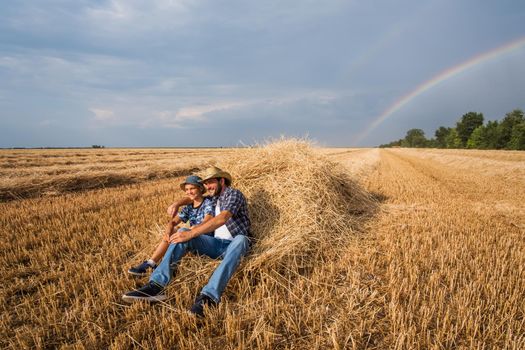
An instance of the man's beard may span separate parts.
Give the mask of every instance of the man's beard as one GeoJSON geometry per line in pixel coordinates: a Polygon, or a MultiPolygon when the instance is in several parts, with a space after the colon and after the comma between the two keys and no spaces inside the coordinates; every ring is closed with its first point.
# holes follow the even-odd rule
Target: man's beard
{"type": "Polygon", "coordinates": [[[218,183],[213,195],[215,196],[219,196],[221,194],[222,190],[222,185],[220,182],[218,183]]]}

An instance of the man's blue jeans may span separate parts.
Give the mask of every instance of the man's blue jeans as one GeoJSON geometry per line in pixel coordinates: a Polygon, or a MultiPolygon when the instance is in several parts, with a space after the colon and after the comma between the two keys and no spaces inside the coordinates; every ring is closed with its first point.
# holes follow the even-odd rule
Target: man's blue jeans
{"type": "Polygon", "coordinates": [[[159,266],[155,269],[150,277],[150,281],[155,283],[163,287],[167,286],[172,277],[177,265],[187,251],[189,251],[215,259],[222,259],[220,265],[216,268],[208,282],[201,292],[211,298],[218,303],[222,294],[228,282],[238,266],[242,257],[246,254],[250,246],[249,239],[243,235],[236,235],[233,240],[224,240],[205,235],[201,235],[186,242],[173,244],[170,244],[166,253],[159,266]]]}

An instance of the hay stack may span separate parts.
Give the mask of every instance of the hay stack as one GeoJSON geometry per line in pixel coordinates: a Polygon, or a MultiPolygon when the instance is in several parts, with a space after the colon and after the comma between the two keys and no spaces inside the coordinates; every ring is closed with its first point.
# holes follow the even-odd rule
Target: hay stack
{"type": "Polygon", "coordinates": [[[240,189],[247,196],[252,224],[252,231],[256,242],[251,258],[247,263],[246,269],[284,267],[301,270],[312,268],[326,259],[333,260],[333,256],[355,231],[361,219],[372,212],[375,204],[371,196],[357,185],[348,175],[348,171],[340,165],[323,158],[309,142],[295,139],[285,139],[253,149],[246,149],[240,151],[218,165],[233,175],[233,187],[240,189]]]}

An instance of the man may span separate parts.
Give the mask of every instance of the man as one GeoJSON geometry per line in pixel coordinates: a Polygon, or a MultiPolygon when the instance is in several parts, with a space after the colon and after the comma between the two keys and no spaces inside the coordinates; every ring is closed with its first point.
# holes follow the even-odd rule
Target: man
{"type": "MultiPolygon", "coordinates": [[[[190,312],[200,317],[204,317],[204,306],[212,307],[217,305],[226,286],[239,264],[241,259],[249,250],[250,221],[248,216],[247,203],[243,194],[238,190],[231,188],[232,179],[230,174],[216,167],[209,167],[202,175],[202,182],[215,202],[215,217],[208,221],[194,227],[190,230],[176,232],[170,238],[170,245],[160,265],[155,269],[150,277],[149,283],[137,290],[129,292],[123,295],[123,300],[130,302],[138,300],[143,300],[153,302],[166,300],[164,290],[170,281],[177,265],[186,252],[190,251],[216,259],[223,259],[213,273],[207,284],[201,291],[190,310],[190,312]],[[214,237],[204,235],[208,232],[214,231],[214,237]]],[[[176,213],[178,207],[191,202],[187,197],[170,206],[171,211],[176,213]]]]}

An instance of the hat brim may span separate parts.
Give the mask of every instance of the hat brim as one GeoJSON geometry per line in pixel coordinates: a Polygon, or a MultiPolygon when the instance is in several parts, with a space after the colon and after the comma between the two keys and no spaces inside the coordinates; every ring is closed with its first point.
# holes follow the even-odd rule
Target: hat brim
{"type": "Polygon", "coordinates": [[[184,182],[180,184],[180,186],[181,190],[185,191],[185,186],[188,184],[195,186],[201,189],[201,190],[203,194],[206,190],[206,188],[201,184],[197,184],[185,182],[184,182]]]}
{"type": "Polygon", "coordinates": [[[227,172],[223,171],[219,172],[218,172],[211,174],[207,174],[207,176],[203,176],[202,179],[203,182],[214,178],[224,178],[228,180],[230,184],[232,183],[232,179],[231,175],[227,172]]]}

